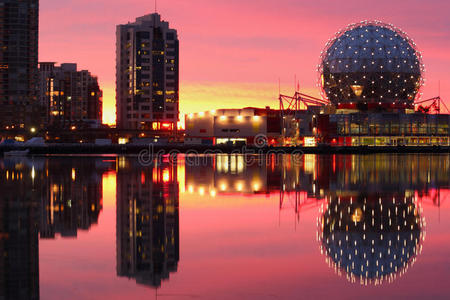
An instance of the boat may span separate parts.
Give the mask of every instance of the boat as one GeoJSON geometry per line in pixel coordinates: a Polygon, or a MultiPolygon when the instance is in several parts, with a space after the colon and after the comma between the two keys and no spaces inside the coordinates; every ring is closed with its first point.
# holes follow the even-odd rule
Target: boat
{"type": "Polygon", "coordinates": [[[24,150],[17,150],[5,152],[4,153],[5,158],[7,156],[26,156],[28,155],[30,150],[28,149],[24,150]]]}

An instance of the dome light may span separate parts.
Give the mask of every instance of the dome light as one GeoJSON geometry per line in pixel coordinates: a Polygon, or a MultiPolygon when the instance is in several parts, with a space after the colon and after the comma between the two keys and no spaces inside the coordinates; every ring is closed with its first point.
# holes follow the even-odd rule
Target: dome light
{"type": "Polygon", "coordinates": [[[394,93],[407,99],[397,99],[409,102],[415,101],[414,96],[420,97],[418,91],[424,82],[421,74],[426,70],[421,62],[422,55],[416,50],[414,42],[407,37],[405,33],[391,25],[377,21],[353,23],[337,33],[335,38],[328,41],[321,57],[319,72],[326,78],[332,78],[337,85],[332,88],[322,89],[323,96],[335,102],[338,98],[347,99],[348,95],[349,82],[358,85],[367,85],[369,77],[373,88],[371,97],[377,99],[389,99],[394,93]],[[403,86],[409,82],[404,80],[412,75],[412,79],[416,78],[414,85],[409,86],[403,86]],[[395,71],[393,74],[392,63],[395,63],[395,71]],[[343,49],[353,49],[354,51],[348,52],[343,49]],[[375,49],[377,53],[377,57],[375,62],[375,49]],[[420,65],[420,68],[414,68],[415,65],[420,65]],[[368,49],[371,55],[367,57],[368,49]],[[332,66],[326,69],[322,66],[332,66]],[[369,65],[376,66],[370,69],[369,65]],[[345,54],[345,59],[341,54],[345,54]],[[381,69],[383,73],[379,75],[381,69]]]}

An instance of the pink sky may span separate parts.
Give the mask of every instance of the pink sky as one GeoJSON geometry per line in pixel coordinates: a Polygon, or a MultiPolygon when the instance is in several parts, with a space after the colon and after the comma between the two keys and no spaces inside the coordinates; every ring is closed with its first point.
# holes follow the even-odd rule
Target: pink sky
{"type": "MultiPolygon", "coordinates": [[[[450,21],[448,17],[450,2],[441,0],[377,1],[351,0],[345,1],[251,0],[159,0],[158,11],[179,33],[180,45],[180,106],[182,113],[225,107],[266,106],[277,107],[278,78],[282,79],[282,92],[293,93],[295,74],[303,92],[318,96],[316,85],[318,57],[326,42],[337,31],[348,24],[366,19],[375,19],[393,24],[407,32],[416,42],[424,57],[427,84],[423,91],[425,99],[438,95],[438,82],[441,81],[441,97],[450,105],[450,54],[450,21]]],[[[40,61],[75,62],[83,69],[87,69],[99,77],[104,93],[104,121],[113,122],[115,97],[115,25],[133,21],[137,17],[154,11],[153,0],[40,0],[40,61]]]]}

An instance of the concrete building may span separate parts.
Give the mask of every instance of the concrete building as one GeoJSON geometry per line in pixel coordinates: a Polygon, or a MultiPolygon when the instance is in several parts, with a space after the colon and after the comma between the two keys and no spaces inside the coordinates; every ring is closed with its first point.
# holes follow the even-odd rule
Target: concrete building
{"type": "Polygon", "coordinates": [[[245,143],[246,144],[252,144],[256,142],[254,138],[258,136],[267,137],[267,141],[258,141],[263,143],[267,143],[272,145],[277,144],[282,133],[281,126],[281,119],[280,111],[268,108],[253,108],[250,107],[241,109],[223,109],[186,115],[186,131],[185,144],[201,144],[208,145],[245,143]]]}
{"type": "Polygon", "coordinates": [[[169,27],[169,23],[161,20],[161,15],[154,13],[137,18],[135,22],[117,26],[116,41],[117,50],[116,55],[116,94],[117,128],[131,130],[144,130],[148,133],[154,131],[171,131],[176,130],[179,119],[179,44],[176,30],[169,27]]]}
{"type": "Polygon", "coordinates": [[[38,73],[38,18],[39,0],[0,0],[0,130],[20,130],[24,131],[40,125],[38,99],[37,95],[38,73]]]}
{"type": "Polygon", "coordinates": [[[50,128],[99,127],[102,123],[102,92],[99,86],[97,77],[93,76],[89,71],[85,70],[77,71],[77,64],[71,63],[65,63],[60,66],[56,66],[54,62],[41,62],[39,67],[40,81],[40,104],[45,107],[46,123],[50,128]]]}

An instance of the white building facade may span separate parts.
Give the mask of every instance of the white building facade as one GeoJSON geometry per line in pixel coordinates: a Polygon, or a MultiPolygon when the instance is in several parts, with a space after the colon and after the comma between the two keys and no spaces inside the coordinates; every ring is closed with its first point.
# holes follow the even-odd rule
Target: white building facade
{"type": "Polygon", "coordinates": [[[279,111],[268,108],[245,108],[241,109],[222,109],[186,115],[186,131],[185,144],[208,144],[212,145],[244,143],[249,144],[257,143],[277,144],[281,135],[281,128],[280,115],[279,111]],[[255,141],[256,137],[260,137],[261,141],[255,141]]]}

